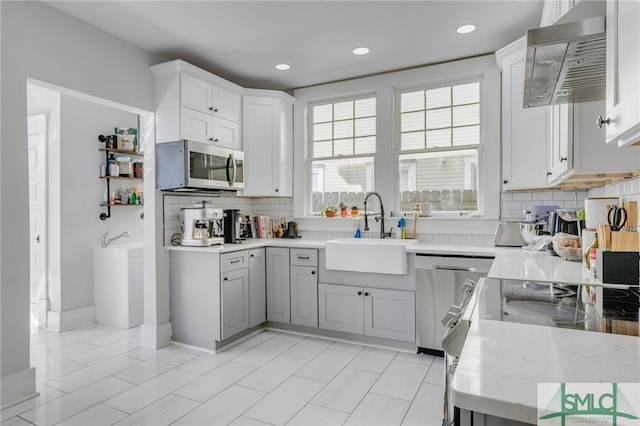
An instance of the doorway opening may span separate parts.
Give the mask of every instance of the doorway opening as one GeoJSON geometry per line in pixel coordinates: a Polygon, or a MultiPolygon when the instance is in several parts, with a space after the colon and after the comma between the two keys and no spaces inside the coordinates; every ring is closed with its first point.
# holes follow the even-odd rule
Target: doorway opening
{"type": "MultiPolygon", "coordinates": [[[[100,179],[100,170],[105,161],[104,145],[97,140],[100,134],[114,134],[116,127],[137,127],[141,147],[153,141],[153,113],[30,79],[27,84],[27,101],[29,120],[29,204],[31,249],[30,260],[30,323],[32,327],[48,328],[54,331],[64,331],[96,322],[93,277],[93,249],[100,245],[101,237],[106,231],[116,235],[126,230],[131,236],[127,242],[144,242],[143,205],[115,211],[108,220],[101,220],[99,215],[106,210],[101,206],[106,185],[104,179],[100,179]]],[[[144,182],[140,183],[144,193],[144,182]]]]}

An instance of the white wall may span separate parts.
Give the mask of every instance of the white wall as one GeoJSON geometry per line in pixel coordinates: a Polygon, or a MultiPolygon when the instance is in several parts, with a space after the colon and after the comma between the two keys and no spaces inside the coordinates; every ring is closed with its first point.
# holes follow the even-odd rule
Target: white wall
{"type": "MultiPolygon", "coordinates": [[[[0,56],[0,85],[2,92],[0,107],[1,132],[0,155],[0,190],[2,197],[0,208],[0,232],[2,236],[0,250],[0,342],[2,349],[0,365],[0,405],[4,406],[33,395],[35,391],[35,375],[29,364],[29,252],[28,229],[27,110],[27,80],[30,78],[146,111],[154,111],[154,94],[153,77],[148,66],[165,60],[38,2],[4,2],[0,3],[0,37],[2,41],[0,56]]],[[[166,289],[158,289],[161,297],[168,292],[168,284],[166,289]]]]}
{"type": "MultiPolygon", "coordinates": [[[[61,266],[60,277],[61,298],[58,302],[52,299],[51,310],[58,310],[62,315],[66,311],[93,305],[93,248],[99,245],[101,234],[109,230],[113,236],[128,230],[132,235],[126,242],[142,242],[144,237],[142,220],[139,216],[143,207],[115,207],[111,209],[111,217],[105,221],[100,220],[99,215],[107,209],[100,206],[107,181],[99,179],[99,164],[105,164],[105,153],[97,150],[105,146],[96,139],[99,134],[113,134],[115,127],[137,127],[137,115],[63,94],[61,101],[61,133],[59,178],[60,182],[58,196],[60,200],[59,225],[62,230],[60,237],[61,266]]],[[[134,181],[113,180],[111,189],[137,185],[134,181]]]]}

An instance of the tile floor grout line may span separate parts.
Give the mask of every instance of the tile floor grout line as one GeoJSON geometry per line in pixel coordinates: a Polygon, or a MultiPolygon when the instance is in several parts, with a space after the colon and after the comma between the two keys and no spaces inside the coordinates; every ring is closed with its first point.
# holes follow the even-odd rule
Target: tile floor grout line
{"type": "MultiPolygon", "coordinates": [[[[124,356],[133,360],[140,361],[136,365],[129,367],[105,377],[99,380],[110,377],[132,386],[128,389],[134,389],[171,371],[179,371],[194,374],[189,382],[182,384],[180,388],[175,389],[162,395],[143,407],[138,408],[134,413],[129,414],[117,408],[104,404],[109,397],[72,416],[80,415],[86,411],[100,405],[122,412],[127,415],[121,421],[136,414],[162,399],[170,396],[174,398],[181,398],[189,402],[189,406],[196,405],[179,418],[172,421],[173,424],[203,406],[205,403],[180,395],[173,393],[216,370],[225,368],[230,362],[255,368],[252,371],[236,379],[230,385],[206,401],[210,401],[233,386],[237,386],[255,392],[261,392],[262,397],[231,421],[235,421],[280,386],[295,377],[317,383],[320,387],[285,423],[289,423],[307,407],[313,406],[333,412],[347,414],[346,423],[368,395],[378,395],[395,400],[403,401],[409,404],[405,411],[399,424],[406,420],[413,407],[421,403],[416,399],[423,386],[428,386],[435,392],[443,387],[435,383],[426,383],[426,379],[433,370],[435,375],[436,358],[432,357],[430,362],[424,362],[418,358],[412,359],[399,359],[401,354],[410,352],[393,348],[364,344],[360,342],[350,342],[339,339],[321,336],[319,340],[327,341],[328,347],[323,345],[316,347],[311,343],[308,348],[300,346],[299,357],[285,353],[299,345],[304,345],[306,340],[308,344],[319,336],[305,335],[264,329],[247,337],[236,345],[225,347],[221,353],[236,346],[243,348],[241,352],[214,368],[203,373],[191,371],[185,369],[186,364],[206,355],[207,351],[200,351],[196,348],[182,351],[178,344],[158,356],[157,351],[149,353],[143,357],[132,356],[136,349],[127,349],[125,341],[139,336],[138,332],[124,332],[120,329],[94,325],[76,330],[71,330],[62,335],[57,335],[50,331],[38,331],[30,333],[37,342],[31,346],[31,355],[35,354],[42,366],[36,366],[36,368],[50,367],[54,372],[56,368],[61,368],[65,361],[73,362],[72,366],[82,366],[80,370],[75,370],[57,377],[49,378],[44,382],[36,385],[41,389],[50,389],[51,398],[44,401],[10,417],[4,420],[18,419],[30,423],[20,415],[33,410],[37,413],[38,408],[70,394],[59,390],[49,384],[52,380],[56,380],[78,371],[97,366],[120,355],[124,356]],[[360,397],[350,413],[311,403],[313,399],[336,379],[339,375],[344,373],[346,369],[377,375],[376,379],[360,397]],[[394,361],[398,361],[411,371],[411,366],[423,371],[419,386],[410,401],[392,396],[379,394],[371,391],[394,361]],[[238,383],[260,369],[265,369],[265,374],[269,374],[266,366],[279,357],[288,357],[303,363],[299,368],[288,373],[287,377],[278,384],[273,390],[266,392],[238,383]],[[157,363],[157,358],[176,350],[193,356],[177,364],[165,369],[159,374],[155,373],[140,383],[136,383],[114,376],[129,368],[134,368],[145,363],[153,364],[152,359],[157,363]],[[297,376],[300,370],[327,352],[330,349],[335,352],[352,354],[348,362],[341,364],[334,374],[326,382],[309,378],[297,376]],[[387,362],[381,372],[362,369],[355,365],[350,365],[367,351],[374,349],[396,352],[394,356],[387,362]],[[263,344],[275,340],[279,342],[272,342],[272,347],[277,348],[281,343],[284,348],[274,350],[274,355],[259,366],[247,364],[235,360],[240,356],[263,344]],[[106,356],[97,363],[92,363],[91,351],[97,351],[118,343],[122,344],[122,348],[106,356]],[[80,343],[93,348],[83,351],[81,344],[78,348],[79,352],[71,351],[71,357],[65,354],[67,350],[66,344],[69,339],[73,344],[80,343]],[[251,337],[260,336],[264,331],[269,331],[272,335],[256,344],[250,342],[251,337]],[[287,335],[294,335],[302,339],[294,341],[287,335]],[[309,350],[308,354],[313,355],[311,359],[306,359],[305,350],[309,350]],[[83,355],[83,362],[78,362],[73,359],[83,355]],[[75,338],[75,333],[82,333],[82,338],[75,338]],[[49,351],[43,351],[42,348],[49,348],[49,351]],[[95,330],[95,336],[89,335],[95,330]],[[98,343],[109,342],[102,345],[98,343]],[[48,362],[54,358],[56,361],[48,362]],[[322,348],[320,352],[315,351],[322,348]]],[[[369,365],[373,365],[372,369],[376,369],[375,365],[380,362],[374,358],[369,365]]],[[[94,359],[100,359],[102,354],[96,353],[94,359]]],[[[332,361],[327,360],[329,366],[334,365],[332,361]]],[[[201,364],[201,368],[207,368],[206,363],[201,364]]],[[[427,415],[436,414],[431,411],[427,411],[427,415]]],[[[73,391],[80,391],[84,386],[73,391]]],[[[367,367],[366,360],[362,366],[367,367]]],[[[255,362],[260,362],[258,357],[255,362]]]]}

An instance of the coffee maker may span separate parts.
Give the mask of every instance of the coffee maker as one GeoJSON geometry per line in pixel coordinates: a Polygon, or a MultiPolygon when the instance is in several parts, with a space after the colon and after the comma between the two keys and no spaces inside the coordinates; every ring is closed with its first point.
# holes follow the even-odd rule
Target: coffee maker
{"type": "Polygon", "coordinates": [[[181,245],[186,246],[210,246],[224,243],[222,223],[223,221],[223,214],[222,209],[218,209],[206,207],[196,207],[192,208],[182,208],[183,224],[183,229],[181,245]]]}
{"type": "Polygon", "coordinates": [[[234,209],[223,209],[224,223],[224,242],[232,244],[240,243],[241,241],[240,230],[241,232],[241,223],[242,219],[240,214],[240,210],[234,209]]]}

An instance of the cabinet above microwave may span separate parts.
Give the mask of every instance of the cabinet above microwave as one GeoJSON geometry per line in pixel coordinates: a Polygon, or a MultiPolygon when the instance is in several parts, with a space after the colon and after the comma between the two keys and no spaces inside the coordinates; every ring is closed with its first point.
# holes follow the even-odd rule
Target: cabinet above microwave
{"type": "Polygon", "coordinates": [[[244,152],[187,140],[175,141],[156,144],[156,189],[167,191],[235,190],[242,190],[244,186],[244,152]]]}

